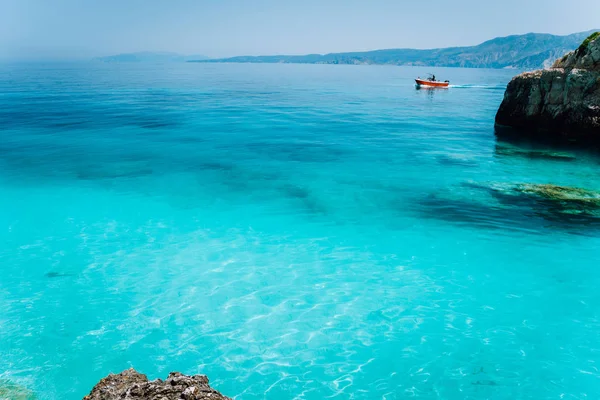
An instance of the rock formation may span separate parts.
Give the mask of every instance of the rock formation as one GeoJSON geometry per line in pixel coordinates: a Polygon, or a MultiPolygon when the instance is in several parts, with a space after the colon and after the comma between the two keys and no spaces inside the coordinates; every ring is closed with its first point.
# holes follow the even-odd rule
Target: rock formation
{"type": "Polygon", "coordinates": [[[83,400],[208,400],[231,400],[209,386],[208,377],[201,375],[187,376],[177,372],[170,373],[166,381],[159,380],[149,381],[147,377],[133,369],[129,369],[118,374],[111,374],[101,380],[83,400]]]}
{"type": "Polygon", "coordinates": [[[502,103],[496,116],[496,123],[499,128],[506,127],[516,128],[521,135],[564,138],[573,141],[600,142],[600,31],[587,38],[578,49],[557,60],[550,69],[523,73],[512,79],[508,86],[502,103]]]}

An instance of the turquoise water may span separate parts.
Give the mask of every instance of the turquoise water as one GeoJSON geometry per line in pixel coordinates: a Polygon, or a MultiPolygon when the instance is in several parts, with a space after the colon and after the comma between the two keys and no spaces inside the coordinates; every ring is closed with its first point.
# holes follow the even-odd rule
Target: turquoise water
{"type": "Polygon", "coordinates": [[[548,204],[485,189],[521,183],[551,183],[600,190],[600,157],[573,149],[559,150],[495,139],[492,120],[512,71],[440,69],[433,72],[456,85],[448,90],[416,90],[411,79],[430,71],[410,68],[308,65],[229,65],[59,64],[3,66],[0,76],[0,377],[34,390],[39,399],[81,399],[102,376],[133,366],[153,378],[164,377],[172,370],[207,374],[216,388],[237,399],[405,399],[588,399],[600,397],[600,255],[600,222],[593,216],[564,214],[548,204]]]}

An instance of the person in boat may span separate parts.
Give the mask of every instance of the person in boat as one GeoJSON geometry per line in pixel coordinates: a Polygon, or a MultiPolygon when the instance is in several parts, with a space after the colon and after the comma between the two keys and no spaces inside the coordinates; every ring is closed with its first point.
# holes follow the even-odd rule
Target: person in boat
{"type": "Polygon", "coordinates": [[[435,83],[436,79],[435,75],[432,75],[431,80],[432,81],[434,81],[435,83]]]}

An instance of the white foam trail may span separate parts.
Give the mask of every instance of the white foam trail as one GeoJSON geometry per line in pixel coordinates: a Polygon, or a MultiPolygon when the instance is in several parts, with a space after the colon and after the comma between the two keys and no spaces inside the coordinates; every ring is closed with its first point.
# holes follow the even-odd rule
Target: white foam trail
{"type": "Polygon", "coordinates": [[[452,84],[448,86],[451,88],[469,89],[473,88],[484,89],[501,90],[505,90],[505,86],[495,85],[471,85],[467,84],[463,85],[452,85],[452,84]]]}

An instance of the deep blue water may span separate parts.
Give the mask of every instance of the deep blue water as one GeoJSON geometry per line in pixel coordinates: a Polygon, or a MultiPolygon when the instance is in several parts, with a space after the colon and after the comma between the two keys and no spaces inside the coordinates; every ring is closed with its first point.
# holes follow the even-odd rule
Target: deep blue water
{"type": "Polygon", "coordinates": [[[153,378],[164,377],[172,370],[207,374],[216,388],[237,399],[407,399],[592,399],[600,397],[600,254],[600,221],[593,215],[570,214],[553,204],[495,190],[521,183],[550,183],[600,190],[599,159],[595,154],[567,149],[549,154],[543,147],[496,140],[493,118],[513,71],[436,69],[436,74],[455,85],[447,90],[415,90],[412,79],[431,70],[374,66],[177,64],[4,65],[0,70],[0,383],[7,380],[34,391],[39,399],[81,399],[103,375],[133,366],[153,378]]]}

